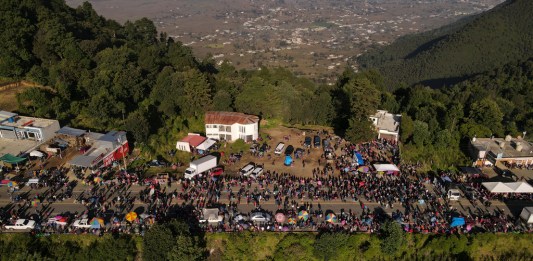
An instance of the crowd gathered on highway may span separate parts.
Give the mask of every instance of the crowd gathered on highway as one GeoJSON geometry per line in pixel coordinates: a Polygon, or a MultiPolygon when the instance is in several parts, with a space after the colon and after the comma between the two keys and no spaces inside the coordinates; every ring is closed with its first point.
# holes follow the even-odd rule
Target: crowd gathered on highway
{"type": "MultiPolygon", "coordinates": [[[[496,207],[490,207],[490,202],[503,199],[494,197],[479,185],[483,178],[468,176],[466,180],[452,172],[418,173],[418,165],[401,163],[398,143],[385,140],[379,140],[358,144],[350,144],[342,139],[324,135],[332,149],[330,155],[323,154],[318,160],[320,167],[307,169],[311,175],[304,177],[268,170],[257,176],[249,176],[225,174],[219,176],[199,175],[191,179],[166,177],[162,179],[141,179],[140,170],[127,172],[123,170],[117,171],[110,168],[96,171],[85,176],[80,169],[72,170],[77,178],[71,180],[67,174],[70,169],[41,170],[32,174],[40,179],[37,184],[28,184],[29,190],[17,190],[18,185],[6,186],[9,197],[0,199],[10,201],[0,208],[0,220],[3,230],[22,228],[29,228],[35,233],[143,233],[151,225],[181,215],[198,224],[207,232],[266,231],[338,231],[372,233],[379,231],[381,225],[388,220],[398,222],[407,233],[434,233],[439,234],[489,232],[532,232],[531,228],[521,222],[520,218],[496,207]],[[469,206],[454,207],[446,195],[448,183],[463,184],[472,190],[469,206]],[[83,206],[81,211],[55,211],[54,203],[69,202],[83,206]],[[373,168],[374,163],[395,164],[399,171],[381,172],[373,168]],[[214,210],[214,214],[207,214],[206,209],[214,210]]],[[[531,200],[531,195],[515,195],[505,199],[531,200]]],[[[232,164],[239,164],[240,157],[230,156],[232,164]]],[[[251,156],[272,157],[268,152],[260,155],[253,151],[251,156]]],[[[299,156],[304,158],[310,147],[299,156]]]]}

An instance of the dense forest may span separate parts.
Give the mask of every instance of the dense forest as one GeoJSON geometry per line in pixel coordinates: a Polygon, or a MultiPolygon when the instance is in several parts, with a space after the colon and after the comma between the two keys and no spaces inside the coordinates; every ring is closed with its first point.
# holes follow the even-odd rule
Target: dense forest
{"type": "Polygon", "coordinates": [[[439,87],[459,82],[473,75],[496,69],[505,65],[526,58],[533,57],[533,20],[531,16],[533,9],[533,1],[527,0],[509,0],[484,13],[463,19],[455,23],[432,31],[401,37],[389,46],[366,53],[358,58],[358,62],[363,69],[376,68],[384,75],[387,86],[391,90],[403,86],[411,86],[415,84],[422,84],[434,87],[439,87]]]}
{"type": "MultiPolygon", "coordinates": [[[[533,60],[523,55],[517,59],[517,53],[528,48],[499,50],[507,59],[492,61],[488,54],[495,47],[481,43],[475,49],[486,67],[495,68],[469,77],[455,84],[437,89],[420,84],[395,88],[394,92],[389,92],[389,81],[398,75],[402,78],[415,77],[414,73],[399,70],[391,75],[380,69],[357,72],[347,69],[338,78],[337,83],[331,86],[320,85],[296,76],[284,68],[264,68],[238,71],[227,62],[217,67],[209,57],[200,60],[193,56],[190,49],[162,33],[158,34],[152,21],[143,19],[122,25],[99,16],[87,2],[75,9],[66,6],[63,0],[45,1],[24,1],[2,0],[1,10],[2,30],[0,45],[0,77],[10,79],[27,79],[51,88],[31,88],[18,95],[19,113],[59,119],[62,124],[99,131],[114,129],[127,129],[137,145],[153,156],[161,155],[166,157],[176,140],[189,131],[204,132],[203,115],[206,110],[225,110],[245,112],[287,124],[333,126],[338,134],[354,142],[370,140],[375,134],[367,117],[379,108],[403,114],[401,130],[402,156],[405,162],[421,162],[429,168],[445,168],[459,164],[468,164],[466,148],[467,141],[474,136],[483,137],[511,135],[516,136],[525,131],[533,134],[533,60]],[[500,62],[512,59],[507,65],[499,66],[500,62]]],[[[489,12],[427,34],[427,40],[435,32],[459,36],[465,34],[465,28],[476,28],[492,14],[496,17],[494,22],[513,21],[522,25],[531,19],[521,19],[517,7],[527,10],[528,1],[509,1],[489,12]]],[[[432,47],[422,53],[431,60],[438,61],[443,57],[432,47]]],[[[443,62],[467,75],[475,73],[465,67],[443,62]]],[[[528,30],[521,36],[525,43],[532,31],[528,30]]],[[[411,41],[404,49],[415,48],[411,41]]],[[[394,44],[383,51],[399,48],[394,44]]],[[[464,60],[451,55],[449,60],[464,60]]],[[[515,41],[513,37],[509,42],[511,46],[515,41]]],[[[448,50],[455,55],[457,50],[448,50]]]]}

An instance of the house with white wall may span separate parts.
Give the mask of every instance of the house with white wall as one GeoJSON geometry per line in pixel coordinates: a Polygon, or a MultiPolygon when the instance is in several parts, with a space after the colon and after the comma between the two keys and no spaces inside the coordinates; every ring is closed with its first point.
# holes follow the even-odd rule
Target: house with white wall
{"type": "Polygon", "coordinates": [[[259,117],[254,115],[250,115],[238,112],[210,111],[205,113],[205,119],[206,137],[218,140],[233,141],[238,139],[242,139],[246,142],[250,142],[257,139],[259,136],[258,132],[259,128],[259,117]]]}
{"type": "Polygon", "coordinates": [[[377,130],[378,134],[378,139],[382,139],[380,138],[391,140],[398,141],[399,137],[399,133],[401,120],[401,114],[392,114],[385,110],[377,110],[376,114],[369,117],[373,123],[377,130]]]}

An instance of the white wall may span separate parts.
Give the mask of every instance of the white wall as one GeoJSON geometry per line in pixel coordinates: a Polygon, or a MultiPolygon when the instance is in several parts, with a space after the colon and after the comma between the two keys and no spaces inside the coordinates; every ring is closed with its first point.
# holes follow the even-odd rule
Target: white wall
{"type": "MultiPolygon", "coordinates": [[[[252,140],[257,140],[258,136],[258,123],[242,125],[237,123],[232,125],[231,126],[231,132],[219,131],[219,128],[220,124],[210,124],[206,124],[206,136],[209,138],[220,139],[218,134],[230,134],[231,136],[231,141],[234,141],[238,139],[243,135],[252,135],[252,140]],[[207,128],[208,125],[211,126],[215,125],[218,127],[216,128],[207,128]],[[241,127],[244,127],[244,132],[241,132],[241,127]]],[[[228,125],[224,125],[222,126],[226,126],[228,125]]]]}

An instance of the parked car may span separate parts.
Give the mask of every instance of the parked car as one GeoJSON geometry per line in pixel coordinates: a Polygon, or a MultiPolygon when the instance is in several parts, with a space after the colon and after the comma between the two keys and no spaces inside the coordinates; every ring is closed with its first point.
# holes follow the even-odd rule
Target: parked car
{"type": "Polygon", "coordinates": [[[235,223],[239,223],[244,222],[248,220],[248,217],[245,215],[237,213],[237,214],[234,215],[233,220],[235,223]]]}
{"type": "Polygon", "coordinates": [[[308,136],[307,136],[306,136],[304,141],[304,145],[309,148],[310,146],[311,148],[312,138],[308,136]]]}
{"type": "Polygon", "coordinates": [[[52,217],[48,219],[47,223],[50,224],[56,224],[62,226],[64,226],[68,224],[68,218],[64,217],[61,219],[57,219],[56,217],[52,217]]]}
{"type": "Polygon", "coordinates": [[[280,142],[276,147],[274,153],[277,155],[281,155],[282,152],[285,146],[286,145],[282,142],[280,142]]]}
{"type": "Polygon", "coordinates": [[[223,174],[224,170],[221,168],[219,167],[214,169],[210,172],[211,177],[212,176],[213,177],[217,177],[223,174]]]}
{"type": "Polygon", "coordinates": [[[255,222],[270,222],[271,220],[271,215],[267,213],[263,212],[255,212],[250,214],[250,221],[255,222]]]}
{"type": "Polygon", "coordinates": [[[89,219],[85,218],[80,219],[76,220],[75,220],[72,226],[76,228],[90,228],[91,226],[90,222],[89,224],[89,219]]]}
{"type": "Polygon", "coordinates": [[[262,175],[263,171],[263,168],[261,167],[256,167],[252,172],[251,176],[252,175],[255,178],[261,175],[262,175]]]}
{"type": "Polygon", "coordinates": [[[239,174],[246,177],[248,176],[252,173],[255,167],[255,164],[251,163],[248,164],[241,169],[239,173],[241,173],[239,174]]]}
{"type": "Polygon", "coordinates": [[[453,200],[459,200],[461,196],[461,194],[459,190],[457,189],[449,189],[447,194],[448,198],[448,199],[453,200]]]}
{"type": "Polygon", "coordinates": [[[35,227],[35,221],[27,219],[18,219],[14,224],[10,225],[6,225],[5,228],[8,230],[15,230],[34,229],[35,227]]]}
{"type": "Polygon", "coordinates": [[[163,162],[158,160],[153,160],[149,162],[149,166],[152,167],[164,167],[167,165],[163,162]]]}
{"type": "Polygon", "coordinates": [[[320,143],[321,140],[319,136],[317,135],[313,137],[314,141],[314,146],[315,148],[319,148],[321,144],[320,143]]]}
{"type": "Polygon", "coordinates": [[[292,155],[294,151],[294,147],[291,145],[290,145],[286,148],[285,153],[285,155],[288,156],[292,155]]]}
{"type": "Polygon", "coordinates": [[[477,191],[473,188],[469,186],[463,185],[460,186],[460,187],[463,192],[465,196],[468,200],[477,200],[479,196],[477,191]]]}

